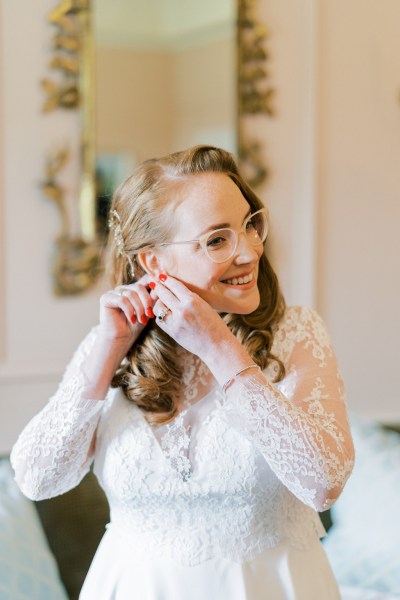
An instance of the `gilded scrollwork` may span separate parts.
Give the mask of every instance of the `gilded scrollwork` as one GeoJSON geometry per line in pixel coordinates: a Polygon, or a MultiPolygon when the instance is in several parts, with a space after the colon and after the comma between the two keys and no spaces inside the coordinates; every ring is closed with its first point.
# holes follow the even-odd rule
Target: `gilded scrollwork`
{"type": "Polygon", "coordinates": [[[65,193],[62,187],[57,182],[57,177],[69,159],[69,151],[66,147],[49,154],[46,161],[45,178],[41,185],[43,192],[47,198],[54,202],[58,209],[61,217],[61,231],[55,242],[53,261],[53,289],[55,294],[59,296],[78,294],[92,286],[96,281],[100,273],[99,254],[99,247],[97,243],[88,244],[80,237],[70,235],[70,220],[66,205],[65,193]]]}
{"type": "Polygon", "coordinates": [[[56,80],[47,78],[42,81],[42,86],[46,94],[47,98],[43,107],[44,112],[49,112],[59,107],[67,109],[74,109],[79,106],[79,57],[80,39],[78,21],[76,17],[76,8],[73,0],[64,0],[49,14],[48,21],[56,27],[53,39],[53,48],[55,53],[49,64],[50,68],[59,72],[56,80]]]}
{"type": "Polygon", "coordinates": [[[91,50],[90,11],[90,0],[62,0],[57,7],[50,12],[48,21],[57,28],[53,38],[53,48],[54,54],[49,64],[50,69],[58,71],[58,79],[44,79],[41,84],[47,96],[43,109],[45,113],[57,109],[79,109],[82,123],[81,141],[81,182],[77,208],[80,216],[80,235],[74,235],[71,230],[65,191],[56,179],[71,156],[67,147],[50,154],[46,161],[45,178],[41,185],[44,195],[55,203],[58,208],[61,219],[61,232],[55,242],[53,261],[53,288],[56,295],[69,295],[81,293],[93,285],[101,272],[99,259],[100,245],[96,235],[95,206],[94,128],[92,104],[93,86],[89,76],[93,68],[91,50]]]}
{"type": "Polygon", "coordinates": [[[263,146],[260,140],[248,140],[248,135],[243,132],[245,118],[250,115],[263,114],[272,117],[274,113],[273,100],[275,91],[269,82],[269,74],[265,66],[268,59],[268,55],[265,48],[265,42],[268,37],[268,29],[256,18],[256,8],[257,0],[239,0],[238,11],[238,109],[239,116],[238,121],[238,151],[241,167],[247,179],[252,187],[256,187],[263,183],[268,175],[268,170],[263,157],[263,146]]]}

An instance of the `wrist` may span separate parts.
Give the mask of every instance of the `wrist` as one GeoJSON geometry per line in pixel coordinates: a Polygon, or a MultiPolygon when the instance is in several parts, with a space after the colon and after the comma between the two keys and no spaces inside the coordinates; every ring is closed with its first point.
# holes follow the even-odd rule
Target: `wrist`
{"type": "Polygon", "coordinates": [[[107,393],[113,377],[122,360],[126,355],[129,349],[129,345],[121,340],[110,339],[102,337],[103,336],[98,334],[94,347],[83,363],[81,367],[85,377],[85,385],[84,394],[85,398],[103,399],[107,393]]]}
{"type": "Polygon", "coordinates": [[[225,395],[227,391],[233,384],[234,384],[239,376],[244,373],[251,369],[259,369],[258,365],[254,363],[250,363],[250,364],[242,368],[238,371],[233,374],[233,376],[226,380],[224,384],[222,386],[222,391],[225,395]]]}
{"type": "Polygon", "coordinates": [[[200,357],[207,366],[221,386],[225,385],[239,371],[250,365],[255,364],[253,359],[240,343],[234,335],[228,330],[228,335],[224,336],[218,340],[214,340],[207,350],[203,357],[200,357]]]}

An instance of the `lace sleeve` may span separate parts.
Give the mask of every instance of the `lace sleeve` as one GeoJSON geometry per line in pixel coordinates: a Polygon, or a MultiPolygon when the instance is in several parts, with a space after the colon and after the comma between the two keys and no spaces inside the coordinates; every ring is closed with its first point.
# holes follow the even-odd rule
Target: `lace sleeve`
{"type": "Polygon", "coordinates": [[[24,428],[12,450],[10,458],[15,472],[15,479],[25,495],[34,500],[49,498],[63,493],[76,486],[88,471],[91,463],[90,448],[97,425],[103,402],[99,400],[88,400],[83,397],[85,378],[80,366],[94,344],[97,330],[93,329],[79,346],[67,368],[57,391],[47,404],[24,428]]]}
{"type": "Polygon", "coordinates": [[[336,500],[352,470],[354,459],[354,453],[344,396],[344,387],[326,329],[322,320],[313,310],[297,307],[288,310],[284,325],[277,332],[277,344],[283,355],[287,372],[284,380],[272,385],[263,373],[238,377],[228,392],[223,411],[231,425],[238,429],[257,446],[278,478],[297,497],[306,504],[319,511],[328,509],[336,500]]]}

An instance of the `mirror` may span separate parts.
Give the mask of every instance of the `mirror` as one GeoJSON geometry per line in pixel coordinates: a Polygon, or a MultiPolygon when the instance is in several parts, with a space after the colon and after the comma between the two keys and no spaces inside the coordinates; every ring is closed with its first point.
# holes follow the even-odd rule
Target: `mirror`
{"type": "Polygon", "coordinates": [[[61,0],[49,14],[49,22],[57,27],[53,40],[54,56],[48,66],[61,72],[61,77],[43,80],[42,85],[48,97],[44,107],[45,112],[58,108],[69,110],[79,108],[81,127],[80,155],[81,179],[78,207],[79,234],[72,234],[66,192],[58,182],[58,174],[72,152],[67,148],[49,156],[46,166],[46,177],[42,185],[43,193],[59,207],[62,223],[61,234],[57,237],[53,270],[54,293],[58,295],[80,294],[93,285],[101,272],[99,257],[107,231],[107,216],[110,199],[117,184],[131,172],[136,164],[150,157],[159,156],[200,143],[208,143],[223,147],[237,156],[245,176],[254,187],[262,182],[266,175],[258,142],[244,141],[241,130],[244,116],[260,113],[272,115],[271,102],[272,91],[264,65],[267,58],[263,44],[268,32],[255,16],[256,0],[204,0],[201,4],[195,0],[116,0],[111,3],[106,0],[61,0]]]}
{"type": "Polygon", "coordinates": [[[148,158],[160,156],[200,143],[211,143],[236,153],[237,112],[236,72],[236,0],[202,0],[155,0],[144,2],[140,0],[93,0],[93,24],[96,72],[95,85],[97,175],[100,201],[99,216],[104,220],[108,198],[119,182],[130,173],[136,164],[148,158]]]}

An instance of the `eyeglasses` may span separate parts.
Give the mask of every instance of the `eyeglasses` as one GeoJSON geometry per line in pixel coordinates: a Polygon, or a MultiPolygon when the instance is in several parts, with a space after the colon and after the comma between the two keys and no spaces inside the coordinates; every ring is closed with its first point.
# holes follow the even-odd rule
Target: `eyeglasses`
{"type": "Polygon", "coordinates": [[[221,263],[230,259],[236,252],[239,242],[239,236],[243,234],[248,244],[254,247],[260,246],[266,239],[268,232],[268,221],[267,210],[263,208],[248,216],[239,231],[228,228],[219,229],[208,232],[194,240],[163,243],[159,246],[165,246],[179,244],[184,244],[199,243],[206,255],[215,263],[221,263]]]}

